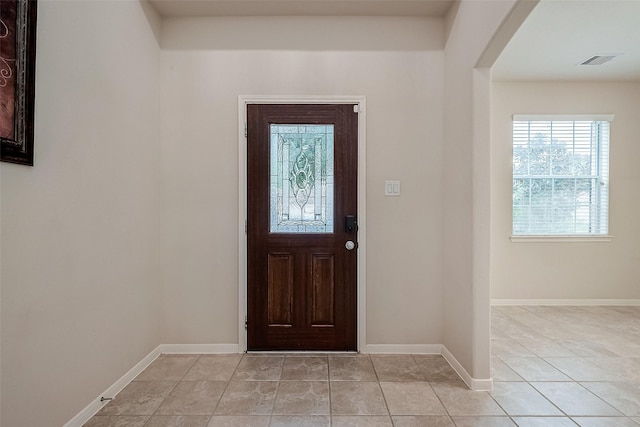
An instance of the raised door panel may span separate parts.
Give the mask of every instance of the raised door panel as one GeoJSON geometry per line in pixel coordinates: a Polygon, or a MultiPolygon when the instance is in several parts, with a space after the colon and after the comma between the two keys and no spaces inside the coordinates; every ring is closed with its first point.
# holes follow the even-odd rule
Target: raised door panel
{"type": "Polygon", "coordinates": [[[292,326],[293,290],[293,258],[291,254],[276,254],[268,254],[268,318],[269,326],[292,326]]]}
{"type": "Polygon", "coordinates": [[[332,327],[335,323],[334,313],[335,301],[335,258],[333,254],[311,254],[311,292],[312,296],[310,317],[311,321],[311,326],[318,327],[332,327]]]}

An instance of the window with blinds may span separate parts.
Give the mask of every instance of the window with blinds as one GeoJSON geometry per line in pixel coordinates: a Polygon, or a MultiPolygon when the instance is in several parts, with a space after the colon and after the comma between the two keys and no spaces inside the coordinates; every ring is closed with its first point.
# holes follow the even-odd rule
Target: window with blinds
{"type": "Polygon", "coordinates": [[[613,116],[513,116],[513,192],[512,231],[514,236],[522,235],[555,236],[606,235],[608,230],[609,127],[613,116]]]}

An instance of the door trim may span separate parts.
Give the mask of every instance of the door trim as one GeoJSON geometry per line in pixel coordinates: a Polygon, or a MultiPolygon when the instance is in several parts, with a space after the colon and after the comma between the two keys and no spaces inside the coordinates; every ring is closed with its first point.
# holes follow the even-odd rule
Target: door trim
{"type": "Polygon", "coordinates": [[[238,99],[238,171],[239,196],[238,215],[238,294],[239,298],[238,319],[238,348],[240,352],[246,352],[247,346],[247,332],[245,328],[245,321],[247,314],[247,236],[245,230],[245,226],[247,206],[247,149],[245,132],[247,117],[247,104],[354,104],[358,106],[358,214],[357,295],[357,349],[360,351],[366,348],[366,173],[366,96],[341,96],[337,97],[317,96],[262,96],[240,95],[238,99]]]}

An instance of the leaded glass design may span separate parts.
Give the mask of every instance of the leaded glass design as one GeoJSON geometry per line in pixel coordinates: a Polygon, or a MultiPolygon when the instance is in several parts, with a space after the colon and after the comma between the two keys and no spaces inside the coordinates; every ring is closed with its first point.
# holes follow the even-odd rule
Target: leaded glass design
{"type": "Polygon", "coordinates": [[[270,233],[332,233],[334,228],[333,220],[334,186],[334,125],[303,125],[271,124],[270,132],[270,233]]]}

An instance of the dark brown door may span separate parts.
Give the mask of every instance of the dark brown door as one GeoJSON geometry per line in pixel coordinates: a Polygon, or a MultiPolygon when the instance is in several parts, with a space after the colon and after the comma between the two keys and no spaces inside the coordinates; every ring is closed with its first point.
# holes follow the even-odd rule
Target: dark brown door
{"type": "Polygon", "coordinates": [[[247,105],[248,193],[247,233],[248,241],[248,343],[247,350],[356,350],[356,315],[357,227],[354,222],[357,211],[357,117],[353,105],[256,105],[247,105]]]}

